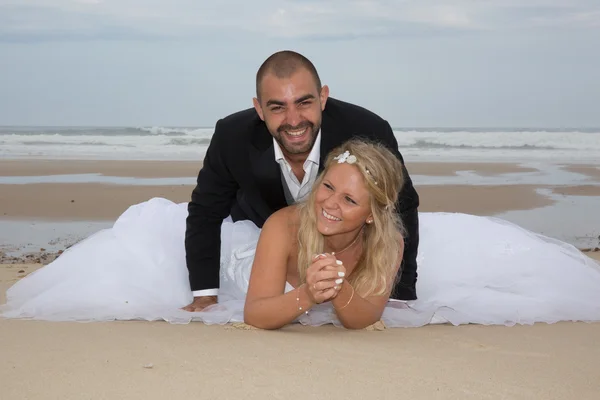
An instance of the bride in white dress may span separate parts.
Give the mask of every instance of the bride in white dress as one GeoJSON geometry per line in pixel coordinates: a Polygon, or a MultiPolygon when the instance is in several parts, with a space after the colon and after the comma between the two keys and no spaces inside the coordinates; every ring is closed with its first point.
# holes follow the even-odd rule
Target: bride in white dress
{"type": "Polygon", "coordinates": [[[261,231],[250,221],[224,222],[222,228],[219,303],[201,312],[188,312],[181,309],[193,300],[185,260],[184,240],[188,203],[175,204],[161,197],[133,205],[120,216],[112,228],[103,230],[74,245],[53,262],[19,281],[7,291],[7,303],[0,307],[2,317],[58,321],[162,320],[174,323],[200,321],[207,324],[221,324],[244,321],[261,327],[274,328],[295,322],[311,325],[334,324],[338,326],[359,327],[380,319],[388,327],[417,327],[432,323],[513,325],[565,321],[600,321],[600,265],[569,244],[533,233],[503,220],[455,213],[420,213],[420,240],[418,262],[417,300],[406,302],[388,300],[396,261],[386,271],[373,267],[401,252],[401,239],[395,251],[383,255],[372,249],[389,248],[390,240],[374,245],[374,235],[389,239],[394,230],[383,231],[394,222],[385,205],[394,203],[399,183],[394,183],[394,169],[376,164],[394,157],[371,145],[349,143],[338,148],[339,157],[330,156],[307,204],[303,207],[293,206],[275,213],[261,231]],[[321,243],[318,252],[340,251],[299,263],[313,267],[298,269],[298,256],[303,261],[311,249],[298,250],[298,240],[286,241],[301,229],[308,247],[321,243]],[[319,278],[319,262],[337,275],[332,278],[319,278]],[[313,222],[299,218],[312,210],[313,222]],[[344,277],[338,278],[337,270],[346,272],[344,277]]]}

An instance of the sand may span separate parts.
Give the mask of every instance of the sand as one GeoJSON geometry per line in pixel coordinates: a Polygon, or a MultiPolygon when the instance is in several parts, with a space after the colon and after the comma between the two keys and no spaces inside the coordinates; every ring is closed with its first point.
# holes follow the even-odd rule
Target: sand
{"type": "MultiPolygon", "coordinates": [[[[597,339],[600,335],[600,324],[573,323],[541,324],[509,327],[489,326],[429,326],[413,329],[390,329],[379,331],[347,331],[330,325],[321,327],[289,326],[279,331],[244,330],[230,326],[207,326],[202,324],[172,325],[162,322],[60,323],[0,319],[0,341],[3,345],[0,372],[2,399],[127,399],[132,400],[241,398],[256,399],[274,398],[288,399],[329,398],[365,399],[370,398],[395,399],[400,397],[414,399],[596,399],[600,386],[598,375],[600,356],[597,339]]],[[[4,288],[26,273],[37,269],[38,265],[14,266],[0,265],[0,285],[4,288]]]]}
{"type": "Polygon", "coordinates": [[[86,174],[95,173],[109,176],[132,177],[154,177],[158,178],[169,177],[196,177],[202,165],[201,161],[138,161],[117,160],[113,161],[78,160],[67,161],[57,160],[0,160],[0,176],[25,176],[79,174],[86,174]]]}
{"type": "MultiPolygon", "coordinates": [[[[600,332],[600,324],[572,323],[542,324],[509,327],[489,326],[429,326],[413,329],[389,329],[381,331],[347,331],[330,325],[316,328],[291,325],[279,331],[244,330],[230,326],[207,326],[202,324],[172,325],[162,322],[60,323],[12,320],[0,320],[0,341],[3,345],[0,372],[2,399],[142,399],[146,400],[238,398],[259,399],[306,399],[310,398],[385,399],[409,398],[414,399],[596,399],[599,391],[600,348],[596,345],[600,332]]],[[[4,266],[0,267],[0,284],[4,287],[26,271],[33,271],[38,266],[4,266]]]]}
{"type": "MultiPolygon", "coordinates": [[[[116,185],[85,183],[87,184],[48,184],[0,185],[0,211],[4,218],[27,218],[50,219],[91,220],[115,219],[130,205],[147,200],[152,197],[163,197],[175,202],[189,202],[194,185],[138,186],[116,185]]],[[[529,185],[480,186],[459,185],[416,186],[421,199],[421,211],[469,212],[480,215],[509,210],[525,210],[552,204],[552,200],[534,192],[539,186],[529,185]]]]}
{"type": "MultiPolygon", "coordinates": [[[[120,160],[114,161],[74,160],[66,162],[61,160],[0,160],[0,176],[24,176],[98,173],[103,175],[145,177],[184,177],[197,176],[198,170],[202,165],[202,161],[134,161],[120,160]]],[[[536,168],[526,167],[509,163],[441,163],[415,162],[408,165],[410,175],[452,176],[461,171],[475,171],[481,175],[494,175],[523,172],[535,172],[536,168]]],[[[584,166],[583,168],[592,168],[592,166],[584,166]]],[[[579,168],[579,166],[572,166],[572,168],[579,168]]]]}
{"type": "Polygon", "coordinates": [[[513,173],[536,172],[537,168],[525,167],[516,164],[504,163],[459,163],[455,162],[451,163],[444,163],[416,162],[407,164],[410,175],[443,176],[454,176],[459,172],[470,171],[474,171],[483,176],[492,176],[513,173]]]}
{"type": "Polygon", "coordinates": [[[431,211],[457,212],[468,213],[478,215],[489,215],[503,211],[518,210],[528,210],[553,204],[553,200],[535,192],[542,186],[530,185],[481,185],[477,186],[465,185],[435,185],[421,186],[415,185],[419,195],[421,204],[418,210],[427,212],[431,211]]]}
{"type": "Polygon", "coordinates": [[[600,185],[577,185],[575,186],[568,186],[553,188],[553,192],[557,194],[565,195],[570,196],[600,196],[600,185]]]}
{"type": "MultiPolygon", "coordinates": [[[[509,327],[487,326],[427,326],[422,328],[349,331],[328,325],[319,328],[292,326],[274,332],[240,329],[235,326],[175,325],[163,322],[57,323],[0,319],[0,399],[142,399],[146,400],[238,398],[259,399],[309,399],[313,398],[378,399],[597,399],[600,392],[600,350],[596,342],[600,334],[600,324],[564,323],[509,327]]],[[[114,219],[129,205],[153,196],[162,196],[178,202],[188,200],[192,186],[137,186],[86,184],[32,184],[28,185],[0,185],[0,209],[6,218],[26,218],[37,220],[114,219]]],[[[536,186],[524,185],[473,187],[465,186],[419,186],[423,211],[462,211],[485,215],[498,210],[535,208],[548,203],[548,199],[535,193],[536,186]]],[[[104,173],[115,176],[163,177],[196,176],[198,163],[96,163],[26,162],[0,162],[0,175],[12,176],[64,173],[104,173]]],[[[0,264],[0,303],[4,303],[4,291],[19,279],[41,267],[37,264],[0,264]]],[[[482,173],[505,173],[513,166],[480,166],[482,173]]],[[[410,169],[434,172],[443,167],[437,164],[429,167],[422,165],[410,169]]],[[[446,166],[446,175],[455,174],[457,166],[446,166]]],[[[600,260],[600,252],[585,253],[600,260]]]]}
{"type": "Polygon", "coordinates": [[[600,165],[563,165],[562,168],[570,172],[573,172],[588,176],[588,177],[596,180],[600,180],[600,165]]]}
{"type": "MultiPolygon", "coordinates": [[[[164,197],[175,202],[189,202],[194,180],[191,184],[152,186],[87,183],[47,183],[0,185],[0,217],[5,218],[92,220],[112,220],[118,217],[129,205],[144,201],[152,197],[164,197]]],[[[552,204],[552,200],[534,192],[540,186],[530,185],[476,186],[464,185],[444,185],[422,186],[415,184],[421,198],[421,211],[469,212],[480,215],[510,210],[526,210],[552,204]]],[[[149,161],[76,161],[40,160],[0,160],[0,176],[35,176],[92,173],[110,176],[140,178],[196,178],[201,162],[149,161]]],[[[472,170],[482,175],[495,175],[504,173],[529,172],[533,168],[524,168],[515,164],[497,163],[415,163],[410,165],[411,174],[450,176],[460,171],[472,170]]],[[[595,191],[597,187],[589,187],[582,191],[595,191]]]]}
{"type": "Polygon", "coordinates": [[[146,186],[111,185],[105,184],[28,184],[26,185],[0,185],[0,211],[4,218],[79,220],[113,220],[126,210],[130,205],[145,201],[153,197],[162,197],[177,202],[189,202],[193,187],[184,185],[146,186]]]}

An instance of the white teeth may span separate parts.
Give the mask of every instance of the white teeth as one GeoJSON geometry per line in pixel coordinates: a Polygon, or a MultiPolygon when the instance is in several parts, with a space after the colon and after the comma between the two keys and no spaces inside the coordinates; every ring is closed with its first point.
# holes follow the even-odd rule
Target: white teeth
{"type": "Polygon", "coordinates": [[[291,130],[286,131],[287,134],[291,136],[299,136],[303,134],[306,130],[306,128],[300,130],[290,131],[291,130]]]}
{"type": "Polygon", "coordinates": [[[323,209],[322,211],[322,215],[326,218],[333,221],[341,221],[341,219],[336,217],[329,214],[323,209]]]}

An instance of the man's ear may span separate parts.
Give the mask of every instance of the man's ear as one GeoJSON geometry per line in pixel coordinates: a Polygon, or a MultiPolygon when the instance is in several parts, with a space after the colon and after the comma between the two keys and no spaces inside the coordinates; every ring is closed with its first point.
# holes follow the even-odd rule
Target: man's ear
{"type": "Polygon", "coordinates": [[[253,104],[256,111],[260,118],[260,119],[264,121],[264,116],[262,108],[259,101],[255,96],[253,99],[253,104]]]}
{"type": "Polygon", "coordinates": [[[320,96],[321,107],[322,111],[324,110],[327,100],[329,96],[329,89],[327,85],[323,85],[321,89],[320,96]]]}

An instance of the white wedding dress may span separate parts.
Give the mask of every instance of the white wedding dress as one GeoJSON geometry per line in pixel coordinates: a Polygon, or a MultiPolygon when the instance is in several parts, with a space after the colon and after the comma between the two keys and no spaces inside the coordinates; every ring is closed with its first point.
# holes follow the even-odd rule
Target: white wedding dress
{"type": "MultiPolygon", "coordinates": [[[[0,308],[3,317],[61,321],[164,320],[173,323],[201,321],[209,325],[243,321],[243,305],[259,230],[250,222],[223,222],[219,303],[203,312],[191,313],[179,309],[192,301],[185,260],[184,238],[187,203],[176,204],[162,198],[156,198],[132,206],[120,216],[112,228],[100,231],[68,249],[59,258],[19,281],[7,291],[7,303],[0,308]]],[[[387,327],[415,327],[433,323],[509,325],[564,321],[600,321],[600,266],[570,245],[535,234],[503,220],[455,213],[421,213],[417,292],[419,300],[406,302],[389,301],[382,318],[387,327]]],[[[321,304],[296,321],[308,325],[339,324],[330,304],[321,304]]]]}

